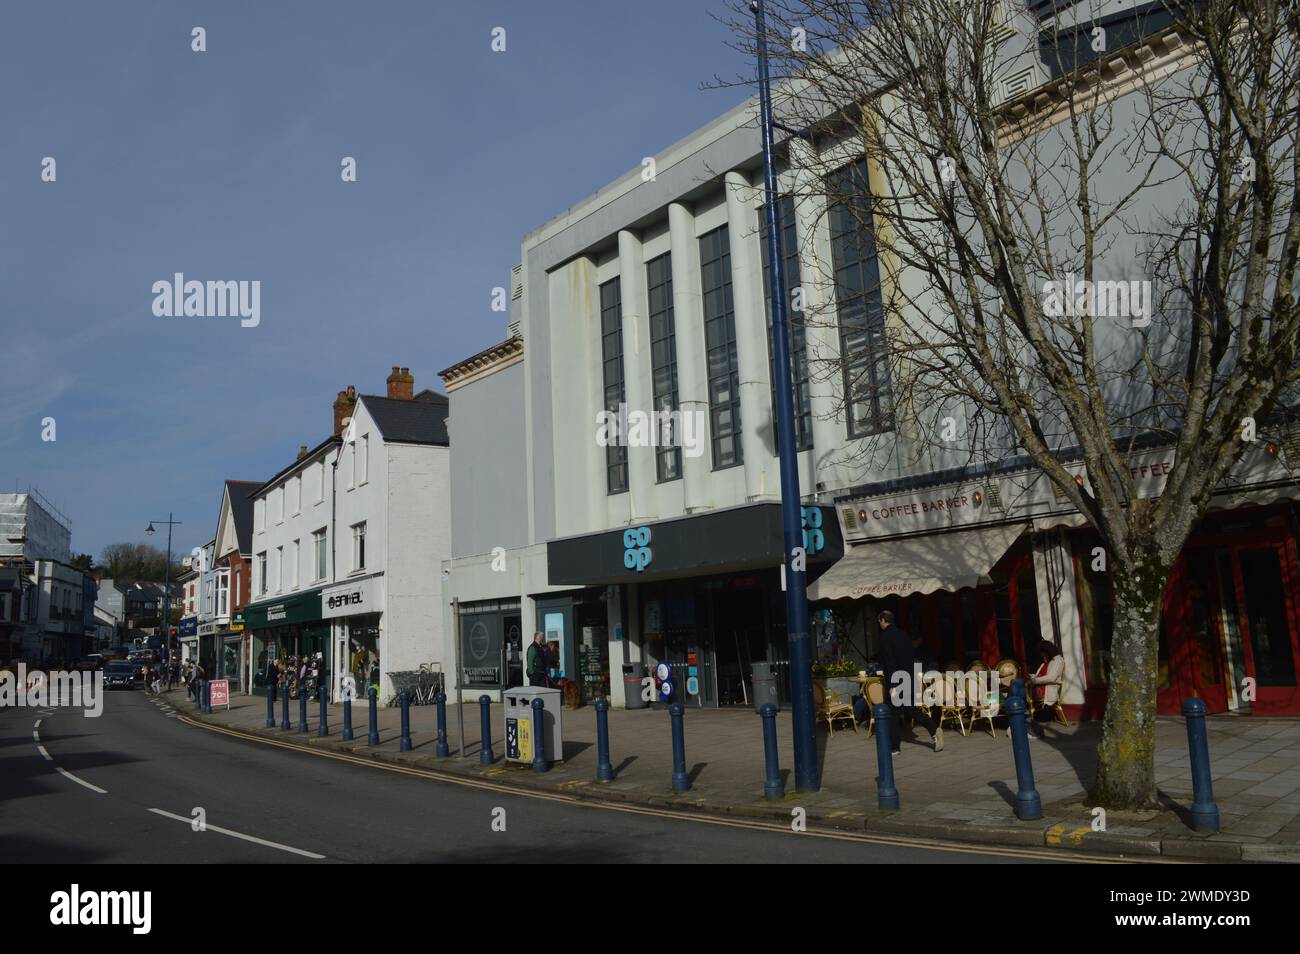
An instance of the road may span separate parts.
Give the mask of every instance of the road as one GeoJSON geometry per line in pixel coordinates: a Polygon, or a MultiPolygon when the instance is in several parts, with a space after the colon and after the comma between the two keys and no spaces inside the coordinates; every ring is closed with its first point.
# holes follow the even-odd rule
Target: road
{"type": "Polygon", "coordinates": [[[481,790],[247,741],[186,725],[140,691],[108,693],[101,717],[85,718],[79,709],[0,709],[0,852],[9,863],[420,862],[504,863],[521,861],[635,863],[679,862],[1002,863],[1042,858],[908,844],[874,843],[852,836],[840,837],[767,829],[738,822],[720,823],[481,790]],[[207,830],[194,831],[195,809],[201,809],[207,830]]]}

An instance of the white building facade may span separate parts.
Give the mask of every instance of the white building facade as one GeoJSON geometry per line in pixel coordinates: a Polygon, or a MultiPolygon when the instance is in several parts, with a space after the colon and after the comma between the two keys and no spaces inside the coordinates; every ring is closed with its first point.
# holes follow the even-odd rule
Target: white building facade
{"type": "Polygon", "coordinates": [[[440,567],[450,548],[446,398],[431,391],[413,393],[413,380],[405,369],[393,368],[387,396],[357,395],[354,388],[340,394],[334,414],[337,432],[253,493],[251,601],[245,610],[245,623],[250,632],[254,672],[265,672],[267,658],[323,654],[334,698],[340,695],[343,677],[350,675],[364,687],[377,668],[381,701],[388,702],[394,692],[391,673],[417,670],[422,664],[443,668],[440,567]]]}

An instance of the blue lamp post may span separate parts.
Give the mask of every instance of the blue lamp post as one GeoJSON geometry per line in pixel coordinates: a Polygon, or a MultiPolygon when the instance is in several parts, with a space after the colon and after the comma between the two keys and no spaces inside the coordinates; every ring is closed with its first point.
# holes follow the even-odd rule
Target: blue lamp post
{"type": "Polygon", "coordinates": [[[787,292],[784,274],[778,188],[774,156],[772,107],[763,0],[752,0],[750,5],[755,15],[764,178],[767,256],[769,264],[769,293],[772,315],[772,349],[774,365],[782,513],[787,623],[791,680],[795,787],[798,792],[814,792],[820,788],[817,764],[811,670],[811,639],[809,630],[802,526],[787,317],[787,292]]]}

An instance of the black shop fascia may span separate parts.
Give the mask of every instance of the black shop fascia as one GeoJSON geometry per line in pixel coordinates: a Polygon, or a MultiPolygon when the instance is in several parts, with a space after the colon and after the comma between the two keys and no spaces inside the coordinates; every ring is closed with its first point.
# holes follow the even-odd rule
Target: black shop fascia
{"type": "MultiPolygon", "coordinates": [[[[757,503],[553,540],[547,542],[548,584],[582,586],[649,582],[780,568],[783,563],[783,535],[780,503],[757,503]]],[[[843,555],[843,540],[833,507],[809,504],[800,508],[809,580],[813,579],[843,555]]]]}

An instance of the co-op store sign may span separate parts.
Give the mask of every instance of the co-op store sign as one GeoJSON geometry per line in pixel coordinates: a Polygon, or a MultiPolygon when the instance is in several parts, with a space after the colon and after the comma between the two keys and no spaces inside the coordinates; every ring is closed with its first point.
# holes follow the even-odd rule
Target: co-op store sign
{"type": "MultiPolygon", "coordinates": [[[[1072,513],[1074,507],[1042,472],[1034,469],[999,475],[990,475],[957,485],[937,486],[875,498],[861,498],[843,503],[839,509],[846,539],[855,540],[951,529],[980,524],[1072,513]]],[[[1162,494],[1176,457],[1172,448],[1161,448],[1128,457],[1130,475],[1139,497],[1153,497],[1162,494]]],[[[1219,490],[1277,479],[1286,471],[1262,446],[1244,455],[1219,490]]],[[[1066,466],[1082,487],[1091,490],[1082,461],[1066,466]]]]}

